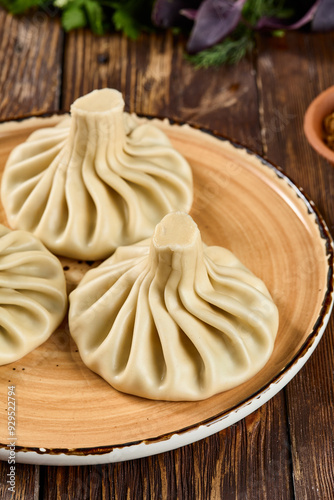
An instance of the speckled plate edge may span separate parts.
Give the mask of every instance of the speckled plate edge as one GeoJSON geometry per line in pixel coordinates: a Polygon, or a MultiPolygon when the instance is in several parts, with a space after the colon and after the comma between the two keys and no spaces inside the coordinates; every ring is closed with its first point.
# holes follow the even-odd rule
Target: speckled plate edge
{"type": "MultiPolygon", "coordinates": [[[[205,438],[230,426],[249,415],[276,395],[299,372],[316,348],[326,328],[333,308],[334,264],[334,250],[333,241],[325,222],[314,203],[281,169],[241,144],[222,136],[218,133],[195,125],[193,127],[220,140],[227,141],[237,149],[241,149],[254,156],[264,165],[276,173],[277,177],[287,183],[295,192],[297,197],[303,201],[309,213],[313,215],[319,230],[319,234],[325,249],[328,263],[327,280],[327,287],[323,297],[322,306],[318,317],[308,337],[294,358],[274,377],[264,386],[248,398],[222,412],[192,426],[153,438],[139,441],[93,448],[66,449],[26,448],[17,446],[15,456],[16,462],[21,463],[41,465],[87,465],[111,463],[141,458],[173,450],[205,438]]],[[[43,118],[64,113],[49,113],[41,115],[0,122],[8,124],[31,118],[43,118]]],[[[0,444],[0,460],[8,461],[8,451],[7,444],[0,444]]],[[[160,117],[149,117],[144,118],[166,120],[171,124],[182,126],[186,124],[160,117]]]]}

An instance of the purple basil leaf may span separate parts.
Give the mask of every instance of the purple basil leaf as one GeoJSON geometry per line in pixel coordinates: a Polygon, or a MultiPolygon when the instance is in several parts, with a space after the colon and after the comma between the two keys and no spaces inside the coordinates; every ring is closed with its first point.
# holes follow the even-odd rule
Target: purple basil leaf
{"type": "Polygon", "coordinates": [[[180,9],[180,14],[186,17],[191,20],[195,20],[197,16],[198,10],[196,9],[182,9],[181,11],[180,9]]]}
{"type": "Polygon", "coordinates": [[[239,23],[241,18],[241,11],[246,0],[239,0],[235,1],[227,0],[204,0],[198,10],[194,26],[187,44],[187,50],[191,53],[195,53],[200,51],[213,45],[221,40],[233,31],[239,23]]]}
{"type": "Polygon", "coordinates": [[[313,31],[325,31],[334,30],[334,0],[322,0],[319,6],[313,19],[311,27],[313,31]]]}
{"type": "Polygon", "coordinates": [[[180,20],[182,20],[182,17],[179,12],[183,9],[193,8],[197,8],[200,3],[200,0],[157,0],[154,5],[152,15],[152,20],[155,25],[164,28],[166,28],[178,25],[180,20]]]}
{"type": "Polygon", "coordinates": [[[256,29],[266,29],[273,30],[280,29],[291,30],[295,30],[300,28],[304,25],[308,23],[313,19],[318,8],[322,0],[317,0],[309,10],[297,21],[289,25],[286,21],[279,18],[268,17],[264,17],[259,20],[256,26],[256,29]]]}

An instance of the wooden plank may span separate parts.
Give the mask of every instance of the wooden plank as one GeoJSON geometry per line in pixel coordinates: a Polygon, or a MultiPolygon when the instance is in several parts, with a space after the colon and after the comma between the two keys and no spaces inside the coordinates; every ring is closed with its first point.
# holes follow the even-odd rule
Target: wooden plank
{"type": "Polygon", "coordinates": [[[101,466],[65,467],[52,467],[40,466],[40,485],[42,496],[40,497],[46,500],[61,499],[80,499],[84,500],[93,499],[102,499],[102,475],[101,466]]]}
{"type": "Polygon", "coordinates": [[[163,116],[209,128],[245,144],[261,153],[262,144],[258,118],[256,82],[255,81],[252,60],[244,60],[238,66],[196,70],[184,59],[183,46],[170,33],[165,36],[143,34],[137,42],[130,41],[125,37],[116,34],[99,38],[84,30],[70,33],[67,37],[64,64],[63,96],[62,107],[67,110],[76,98],[96,88],[110,87],[120,90],[123,94],[127,110],[135,113],[163,116]]]}
{"type": "Polygon", "coordinates": [[[31,114],[57,110],[59,106],[63,34],[59,24],[56,20],[50,19],[45,12],[35,12],[29,16],[19,17],[13,17],[0,8],[0,92],[1,96],[0,107],[0,119],[10,119],[31,114]]]}
{"type": "Polygon", "coordinates": [[[7,483],[9,470],[9,463],[0,461],[0,498],[3,500],[39,500],[39,466],[18,464],[15,464],[15,483],[14,492],[8,490],[9,484],[7,483]]]}
{"type": "MultiPolygon", "coordinates": [[[[263,122],[266,126],[267,156],[282,166],[312,198],[324,216],[332,233],[334,226],[334,169],[310,148],[303,133],[303,117],[309,103],[321,91],[333,84],[334,76],[333,61],[329,47],[334,45],[334,34],[304,35],[292,32],[284,39],[261,39],[259,48],[258,77],[262,89],[263,103],[263,122]]],[[[309,362],[287,387],[288,412],[291,435],[295,493],[297,499],[332,499],[334,490],[334,439],[333,430],[334,414],[333,351],[334,347],[333,318],[319,346],[309,362]]],[[[301,263],[301,270],[312,272],[312,266],[317,263],[301,263]]]]}
{"type": "Polygon", "coordinates": [[[238,499],[276,499],[285,500],[293,498],[293,491],[290,465],[290,445],[287,434],[287,425],[283,391],[257,411],[236,425],[226,430],[226,436],[222,443],[225,447],[225,452],[221,460],[220,487],[220,495],[215,498],[238,499]],[[230,447],[229,443],[234,443],[230,447]]]}
{"type": "MultiPolygon", "coordinates": [[[[119,89],[123,93],[127,110],[139,113],[164,116],[213,129],[262,153],[262,139],[259,120],[256,79],[252,60],[244,60],[237,67],[202,70],[196,70],[184,60],[182,47],[172,36],[142,35],[136,44],[119,35],[114,35],[97,38],[87,31],[82,30],[70,34],[66,40],[62,107],[67,110],[74,99],[94,89],[108,86],[119,89]]],[[[229,429],[197,443],[162,455],[116,464],[102,466],[102,497],[106,499],[141,498],[251,498],[289,499],[293,496],[291,478],[289,440],[285,415],[284,395],[283,391],[255,413],[229,429]]],[[[67,476],[67,468],[46,468],[44,477],[51,478],[59,474],[58,483],[52,478],[45,486],[45,495],[52,484],[62,484],[67,476]]],[[[91,468],[82,467],[84,482],[88,485],[91,468]]],[[[77,474],[72,467],[69,475],[77,474]]]]}

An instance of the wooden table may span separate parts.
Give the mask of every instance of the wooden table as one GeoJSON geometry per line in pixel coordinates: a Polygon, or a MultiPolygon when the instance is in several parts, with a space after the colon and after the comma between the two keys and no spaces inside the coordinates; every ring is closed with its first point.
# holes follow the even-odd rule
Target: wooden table
{"type": "MultiPolygon", "coordinates": [[[[74,99],[94,89],[107,86],[123,91],[127,110],[173,118],[212,129],[244,144],[282,167],[313,199],[334,234],[334,168],[314,152],[307,143],[303,131],[303,116],[310,101],[321,91],[334,83],[334,34],[316,34],[290,33],[283,39],[258,37],[255,53],[234,67],[222,67],[218,69],[196,70],[183,59],[183,42],[171,35],[142,35],[136,43],[116,34],[99,38],[83,30],[64,35],[57,19],[50,19],[43,13],[17,19],[0,10],[0,119],[4,120],[57,110],[67,110],[74,99]]],[[[74,467],[52,467],[17,464],[15,499],[118,499],[133,498],[238,499],[243,500],[274,499],[334,499],[334,382],[334,337],[332,320],[314,354],[301,371],[284,390],[247,418],[219,433],[192,445],[153,457],[110,465],[74,467]]],[[[0,498],[10,498],[6,485],[7,463],[0,463],[0,498]]]]}

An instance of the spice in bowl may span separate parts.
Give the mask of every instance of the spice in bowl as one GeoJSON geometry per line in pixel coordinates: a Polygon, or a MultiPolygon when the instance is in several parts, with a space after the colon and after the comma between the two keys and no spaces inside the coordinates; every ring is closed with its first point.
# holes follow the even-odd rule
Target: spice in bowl
{"type": "Polygon", "coordinates": [[[325,117],[323,122],[324,134],[324,140],[327,146],[334,151],[334,110],[333,112],[325,117]]]}

